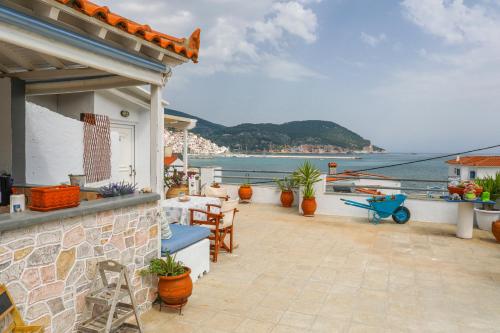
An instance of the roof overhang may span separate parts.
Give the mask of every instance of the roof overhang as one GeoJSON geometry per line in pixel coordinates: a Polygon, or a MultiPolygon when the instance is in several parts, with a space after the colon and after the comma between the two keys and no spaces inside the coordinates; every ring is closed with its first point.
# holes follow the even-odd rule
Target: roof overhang
{"type": "MultiPolygon", "coordinates": [[[[156,58],[130,49],[124,49],[123,45],[129,45],[123,40],[119,43],[92,36],[86,31],[80,30],[68,23],[56,20],[52,10],[72,10],[51,0],[35,0],[31,1],[17,0],[5,0],[0,5],[0,77],[13,77],[26,81],[26,94],[43,94],[64,93],[149,84],[163,86],[171,71],[170,67],[165,60],[168,50],[162,49],[162,55],[156,53],[156,58]]],[[[84,15],[87,21],[84,25],[88,31],[101,29],[95,21],[100,21],[84,15]]],[[[179,55],[174,55],[172,64],[185,63],[186,59],[181,60],[179,55]]],[[[62,20],[65,16],[58,13],[57,18],[62,20]]],[[[126,38],[135,39],[133,35],[127,34],[126,38]]]]}
{"type": "Polygon", "coordinates": [[[176,116],[165,113],[164,116],[165,127],[172,128],[180,130],[188,130],[193,129],[196,125],[197,121],[198,120],[185,117],[176,116]]]}

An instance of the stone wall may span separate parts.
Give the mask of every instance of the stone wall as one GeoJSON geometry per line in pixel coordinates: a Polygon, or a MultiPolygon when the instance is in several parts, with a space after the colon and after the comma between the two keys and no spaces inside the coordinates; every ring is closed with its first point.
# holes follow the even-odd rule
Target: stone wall
{"type": "Polygon", "coordinates": [[[140,277],[137,271],[149,263],[150,259],[158,255],[159,246],[157,213],[158,207],[156,203],[151,203],[102,212],[82,217],[76,217],[0,233],[0,283],[6,284],[24,318],[27,323],[46,326],[46,332],[69,332],[75,329],[77,322],[84,319],[85,299],[96,271],[97,262],[106,259],[112,259],[127,265],[137,301],[142,312],[150,307],[156,292],[156,281],[150,277],[140,277]]]}

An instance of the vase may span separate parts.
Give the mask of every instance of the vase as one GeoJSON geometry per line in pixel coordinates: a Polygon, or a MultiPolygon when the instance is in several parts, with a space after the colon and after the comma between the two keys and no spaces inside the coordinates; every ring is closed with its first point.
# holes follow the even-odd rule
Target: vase
{"type": "Polygon", "coordinates": [[[288,208],[292,206],[294,200],[294,196],[293,191],[282,191],[280,196],[280,200],[283,207],[287,207],[288,208]]]}
{"type": "Polygon", "coordinates": [[[166,193],[166,197],[167,199],[174,198],[178,197],[181,192],[182,192],[187,195],[188,193],[189,195],[189,187],[186,185],[175,185],[177,186],[172,186],[168,189],[166,193]]]}
{"type": "Polygon", "coordinates": [[[489,231],[493,230],[492,229],[492,223],[500,219],[500,211],[496,210],[486,210],[475,208],[474,209],[476,215],[476,219],[479,229],[489,231]]]}
{"type": "Polygon", "coordinates": [[[315,216],[314,215],[317,208],[317,204],[314,196],[310,198],[303,198],[301,206],[303,213],[304,216],[309,217],[315,216]]]}
{"type": "Polygon", "coordinates": [[[159,276],[158,285],[158,291],[159,295],[162,300],[167,306],[179,308],[186,304],[188,299],[191,295],[193,287],[192,281],[190,275],[191,271],[189,267],[184,267],[186,271],[182,274],[177,276],[159,276]]]}
{"type": "Polygon", "coordinates": [[[500,243],[500,220],[496,220],[498,221],[492,222],[491,227],[492,232],[496,240],[500,243]]]}
{"type": "Polygon", "coordinates": [[[238,193],[239,196],[242,201],[248,201],[251,199],[253,192],[251,186],[240,186],[238,193]]]}

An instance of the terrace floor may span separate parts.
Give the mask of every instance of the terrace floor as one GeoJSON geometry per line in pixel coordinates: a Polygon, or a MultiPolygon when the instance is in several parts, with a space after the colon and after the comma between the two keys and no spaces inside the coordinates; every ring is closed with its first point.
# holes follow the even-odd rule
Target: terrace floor
{"type": "Polygon", "coordinates": [[[232,255],[222,254],[217,264],[212,264],[210,273],[195,283],[193,293],[181,316],[172,311],[153,309],[142,316],[146,332],[335,332],[497,332],[500,324],[500,245],[496,244],[490,233],[475,229],[474,240],[462,240],[454,237],[455,226],[412,222],[405,225],[397,225],[391,221],[374,227],[362,219],[320,216],[305,218],[297,215],[296,211],[268,205],[240,205],[241,212],[237,217],[236,241],[240,245],[232,255]]]}

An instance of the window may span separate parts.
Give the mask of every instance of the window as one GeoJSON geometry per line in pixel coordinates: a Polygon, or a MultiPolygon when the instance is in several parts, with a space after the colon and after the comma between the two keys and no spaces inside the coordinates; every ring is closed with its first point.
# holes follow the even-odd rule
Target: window
{"type": "Polygon", "coordinates": [[[476,179],[476,171],[470,171],[469,174],[469,179],[476,179]]]}
{"type": "Polygon", "coordinates": [[[460,176],[461,174],[461,169],[459,168],[455,168],[455,174],[456,176],[460,176]]]}

